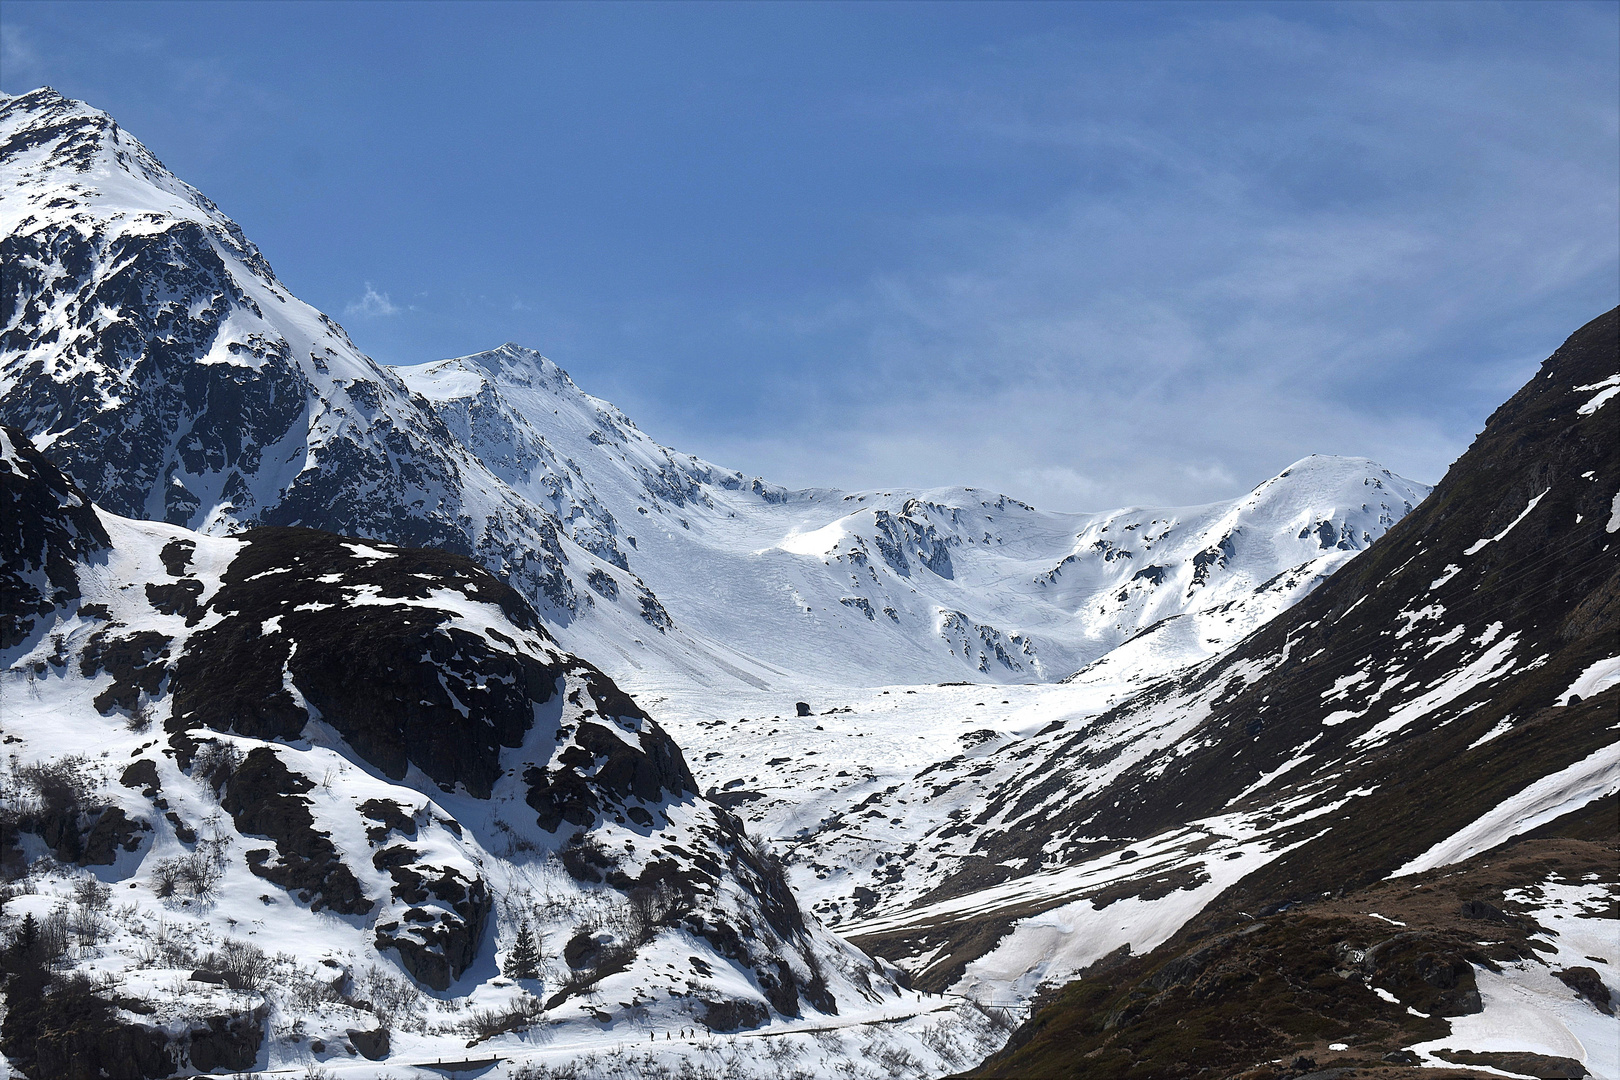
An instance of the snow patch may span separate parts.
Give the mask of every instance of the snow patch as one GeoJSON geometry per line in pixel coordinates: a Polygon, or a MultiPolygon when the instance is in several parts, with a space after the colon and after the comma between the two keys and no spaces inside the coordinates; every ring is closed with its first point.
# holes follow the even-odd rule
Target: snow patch
{"type": "Polygon", "coordinates": [[[1593,414],[1611,399],[1620,393],[1620,373],[1596,383],[1575,387],[1577,391],[1599,390],[1598,393],[1577,409],[1577,414],[1584,416],[1593,414]]]}
{"type": "Polygon", "coordinates": [[[1492,740],[1511,729],[1515,718],[1510,714],[1502,718],[1499,722],[1483,735],[1468,746],[1467,750],[1471,750],[1492,740]]]}
{"type": "Polygon", "coordinates": [[[1508,533],[1530,514],[1550,490],[1550,487],[1532,499],[1524,510],[1505,528],[1497,534],[1491,537],[1478,541],[1462,552],[1466,556],[1472,556],[1489,544],[1503,539],[1508,533]]]}
{"type": "Polygon", "coordinates": [[[1554,703],[1563,706],[1570,704],[1573,698],[1586,699],[1620,683],[1620,656],[1597,661],[1588,667],[1554,703]]]}
{"type": "Polygon", "coordinates": [[[1428,586],[1431,591],[1439,588],[1451,580],[1462,568],[1454,564],[1448,564],[1445,568],[1440,577],[1437,578],[1428,586]]]}
{"type": "Polygon", "coordinates": [[[1556,773],[1543,777],[1394,872],[1391,877],[1409,876],[1466,859],[1620,790],[1620,744],[1607,746],[1556,773]]]}
{"type": "Polygon", "coordinates": [[[346,542],[341,545],[348,548],[358,557],[367,559],[376,560],[394,557],[396,553],[384,551],[374,547],[354,542],[346,542]]]}

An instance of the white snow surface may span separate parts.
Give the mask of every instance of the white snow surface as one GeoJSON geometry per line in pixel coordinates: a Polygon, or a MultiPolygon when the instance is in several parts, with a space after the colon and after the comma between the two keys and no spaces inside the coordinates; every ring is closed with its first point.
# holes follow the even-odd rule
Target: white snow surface
{"type": "Polygon", "coordinates": [[[1573,697],[1584,699],[1600,693],[1620,683],[1620,656],[1597,660],[1585,670],[1556,701],[1556,705],[1568,705],[1573,697]]]}
{"type": "Polygon", "coordinates": [[[1531,906],[1530,915],[1553,934],[1536,936],[1540,958],[1504,965],[1500,974],[1477,966],[1473,970],[1484,1008],[1482,1012],[1448,1019],[1452,1034],[1410,1047],[1430,1066],[1442,1067],[1451,1064],[1433,1054],[1437,1049],[1454,1048],[1482,1052],[1523,1052],[1571,1058],[1583,1064],[1594,1080],[1620,1080],[1620,1022],[1600,1012],[1551,974],[1555,969],[1582,966],[1594,969],[1613,997],[1620,1000],[1620,975],[1615,968],[1620,955],[1620,928],[1609,913],[1620,890],[1602,883],[1563,881],[1556,876],[1531,888],[1509,891],[1508,898],[1531,906]]]}

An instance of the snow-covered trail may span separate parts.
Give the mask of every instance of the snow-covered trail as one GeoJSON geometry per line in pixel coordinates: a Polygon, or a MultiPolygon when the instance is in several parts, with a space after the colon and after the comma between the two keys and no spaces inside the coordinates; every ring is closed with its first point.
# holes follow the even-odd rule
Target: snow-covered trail
{"type": "MultiPolygon", "coordinates": [[[[321,1070],[334,1080],[426,1080],[433,1077],[477,1075],[494,1079],[548,1074],[538,1069],[573,1069],[580,1080],[627,1075],[624,1067],[654,1067],[636,1075],[657,1075],[657,1066],[724,1055],[744,1062],[747,1076],[769,1077],[792,1074],[781,1067],[786,1058],[797,1058],[812,1076],[828,1075],[838,1058],[826,1036],[869,1036],[868,1044],[898,1031],[892,1041],[916,1041],[915,1022],[938,1018],[959,1027],[957,1013],[989,1019],[971,1000],[953,995],[914,995],[913,1001],[837,1017],[799,1023],[781,1022],[763,1028],[718,1035],[687,1028],[636,1027],[633,1031],[597,1029],[571,1021],[516,1036],[501,1037],[468,1048],[466,1055],[439,1055],[383,1062],[320,1063],[321,1070]],[[820,1048],[821,1056],[807,1061],[808,1049],[782,1051],[762,1045],[773,1040],[807,1042],[820,1048]]],[[[304,1077],[309,1075],[309,1065],[291,1065],[255,1071],[254,1075],[304,1077]]],[[[1006,1034],[992,1025],[978,1029],[998,1040],[1006,1034]]],[[[943,1068],[956,1068],[948,1056],[936,1063],[943,1068]]],[[[989,1038],[984,1040],[985,1052],[994,1049],[989,1038]]]]}

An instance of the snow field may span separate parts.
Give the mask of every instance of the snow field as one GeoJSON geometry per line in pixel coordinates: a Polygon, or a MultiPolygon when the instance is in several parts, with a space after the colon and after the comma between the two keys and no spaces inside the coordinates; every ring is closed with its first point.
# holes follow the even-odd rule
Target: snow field
{"type": "Polygon", "coordinates": [[[1620,887],[1608,883],[1563,881],[1555,875],[1538,886],[1508,892],[1508,899],[1531,906],[1529,914],[1551,932],[1537,938],[1542,959],[1504,965],[1501,974],[1476,966],[1474,970],[1484,1007],[1481,1013],[1449,1019],[1452,1035],[1410,1047],[1434,1067],[1446,1065],[1433,1051],[1449,1047],[1481,1051],[1517,1051],[1572,1058],[1584,1065],[1594,1080],[1620,1079],[1620,1025],[1613,1016],[1605,1016],[1551,974],[1556,969],[1583,967],[1594,968],[1614,999],[1620,999],[1620,926],[1611,915],[1620,887]]]}

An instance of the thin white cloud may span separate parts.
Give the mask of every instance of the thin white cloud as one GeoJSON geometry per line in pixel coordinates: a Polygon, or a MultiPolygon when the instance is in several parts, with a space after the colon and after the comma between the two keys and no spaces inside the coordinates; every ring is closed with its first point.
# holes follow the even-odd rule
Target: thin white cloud
{"type": "Polygon", "coordinates": [[[363,296],[359,300],[348,303],[344,310],[346,316],[376,317],[391,316],[404,310],[391,302],[388,293],[377,291],[368,280],[363,296]]]}
{"type": "Polygon", "coordinates": [[[4,66],[10,73],[21,76],[24,82],[32,80],[40,67],[41,59],[30,30],[25,26],[0,22],[0,66],[4,66]]]}
{"type": "Polygon", "coordinates": [[[1311,452],[1371,457],[1416,480],[1436,482],[1486,418],[1577,325],[1613,304],[1620,255],[1612,52],[1399,49],[1383,34],[1285,23],[1272,16],[1211,21],[1157,46],[1155,80],[1134,80],[1107,57],[1039,40],[1008,69],[1080,71],[1067,93],[1010,78],[997,92],[936,90],[890,108],[920,123],[952,124],[985,153],[1056,154],[1083,180],[1032,209],[916,221],[916,253],[856,293],[774,316],[777,325],[821,328],[826,310],[840,311],[856,362],[817,369],[784,424],[722,436],[694,431],[691,450],[786,483],[884,487],[965,484],[995,488],[1055,510],[1194,503],[1234,495],[1311,452]],[[1252,71],[1279,70],[1247,103],[1218,114],[1186,109],[1212,71],[1246,58],[1252,71]]]}

